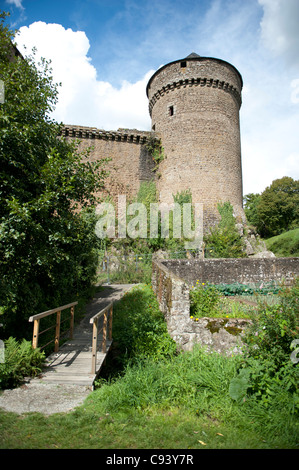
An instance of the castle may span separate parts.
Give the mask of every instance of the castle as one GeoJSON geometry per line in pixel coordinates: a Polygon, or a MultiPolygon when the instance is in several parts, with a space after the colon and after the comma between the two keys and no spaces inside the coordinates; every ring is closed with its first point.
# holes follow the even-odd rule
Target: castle
{"type": "Polygon", "coordinates": [[[65,125],[62,134],[68,139],[80,139],[80,150],[93,146],[89,159],[110,158],[108,169],[110,173],[105,186],[114,200],[120,193],[130,199],[137,195],[140,185],[144,181],[155,179],[160,202],[173,203],[173,194],[186,190],[191,190],[193,203],[203,203],[204,227],[213,226],[219,217],[217,206],[219,202],[231,201],[238,221],[245,220],[242,205],[242,176],[239,114],[241,103],[242,77],[235,67],[224,60],[200,56],[193,53],[183,59],[176,60],[161,67],[151,77],[146,88],[152,125],[152,131],[141,131],[134,129],[119,129],[115,131],[106,131],[95,128],[65,125]],[[157,169],[157,162],[153,156],[154,146],[164,150],[157,169]]]}

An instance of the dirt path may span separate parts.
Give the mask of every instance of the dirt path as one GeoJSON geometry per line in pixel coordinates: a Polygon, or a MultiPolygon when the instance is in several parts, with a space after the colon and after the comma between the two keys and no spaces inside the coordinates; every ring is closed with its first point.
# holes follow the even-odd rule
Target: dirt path
{"type": "MultiPolygon", "coordinates": [[[[36,378],[15,389],[11,389],[0,392],[0,407],[6,411],[13,412],[19,414],[34,412],[38,412],[47,415],[57,413],[70,411],[82,404],[91,391],[88,387],[76,385],[65,385],[49,384],[43,383],[42,378],[36,378]]],[[[94,298],[88,305],[86,309],[86,314],[77,328],[85,328],[89,323],[89,319],[110,302],[119,300],[127,291],[134,286],[131,284],[124,284],[120,285],[115,285],[105,286],[94,298]]]]}

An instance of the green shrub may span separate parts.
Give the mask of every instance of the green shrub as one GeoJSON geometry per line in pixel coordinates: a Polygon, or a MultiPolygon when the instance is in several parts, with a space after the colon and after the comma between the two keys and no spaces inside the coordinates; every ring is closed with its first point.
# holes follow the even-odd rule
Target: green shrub
{"type": "Polygon", "coordinates": [[[244,345],[244,358],[237,376],[230,383],[230,396],[240,402],[245,402],[250,396],[253,400],[261,402],[264,407],[286,406],[290,413],[299,413],[299,398],[298,387],[299,371],[298,366],[291,361],[291,343],[298,336],[299,328],[299,282],[298,278],[292,287],[282,289],[279,295],[280,304],[270,306],[261,302],[258,309],[251,317],[252,322],[245,332],[243,339],[244,345]]]}
{"type": "Polygon", "coordinates": [[[205,256],[211,258],[238,258],[246,256],[244,249],[244,242],[236,227],[236,220],[233,213],[233,207],[228,201],[222,204],[218,204],[218,211],[221,217],[219,224],[214,227],[210,228],[210,232],[204,236],[205,248],[205,256]]]}
{"type": "Polygon", "coordinates": [[[215,286],[208,284],[203,283],[198,285],[198,280],[196,286],[192,286],[192,288],[190,291],[190,312],[191,316],[197,317],[214,316],[218,313],[218,308],[220,299],[220,295],[218,291],[215,286]]]}
{"type": "Polygon", "coordinates": [[[15,338],[11,337],[4,342],[5,347],[4,352],[4,362],[0,364],[0,386],[2,389],[7,388],[12,388],[18,385],[23,381],[24,377],[30,376],[32,377],[36,376],[41,372],[41,368],[44,362],[45,354],[38,349],[33,349],[31,344],[29,341],[23,340],[19,343],[15,338]]]}
{"type": "Polygon", "coordinates": [[[290,346],[293,340],[298,337],[299,329],[299,277],[292,287],[283,288],[278,295],[279,303],[275,305],[268,305],[264,302],[260,303],[257,311],[252,313],[252,324],[248,329],[244,338],[247,348],[247,354],[252,357],[258,356],[260,358],[268,358],[270,352],[278,365],[289,358],[291,351],[290,346]]]}
{"type": "Polygon", "coordinates": [[[220,284],[214,285],[217,289],[222,295],[229,296],[251,295],[256,294],[264,295],[273,294],[277,294],[280,290],[280,286],[277,286],[274,282],[268,283],[263,283],[259,285],[249,285],[241,284],[236,282],[231,284],[220,284]]]}
{"type": "Polygon", "coordinates": [[[151,286],[143,284],[135,287],[124,295],[120,302],[115,305],[113,317],[113,330],[114,346],[117,350],[115,361],[122,367],[130,361],[134,361],[138,358],[145,357],[150,357],[156,360],[161,358],[170,357],[176,353],[176,344],[169,335],[163,315],[159,309],[157,300],[152,290],[151,286]]]}

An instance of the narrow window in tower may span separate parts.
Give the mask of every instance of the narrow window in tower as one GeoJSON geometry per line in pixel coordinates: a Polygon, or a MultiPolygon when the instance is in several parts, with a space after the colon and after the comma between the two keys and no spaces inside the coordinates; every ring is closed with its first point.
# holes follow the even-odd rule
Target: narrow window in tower
{"type": "Polygon", "coordinates": [[[169,108],[169,116],[173,116],[174,114],[174,108],[175,107],[171,106],[169,108]]]}
{"type": "Polygon", "coordinates": [[[180,64],[181,68],[185,68],[186,66],[186,61],[182,61],[180,64]]]}
{"type": "Polygon", "coordinates": [[[152,127],[152,131],[155,131],[155,124],[153,124],[152,127]]]}

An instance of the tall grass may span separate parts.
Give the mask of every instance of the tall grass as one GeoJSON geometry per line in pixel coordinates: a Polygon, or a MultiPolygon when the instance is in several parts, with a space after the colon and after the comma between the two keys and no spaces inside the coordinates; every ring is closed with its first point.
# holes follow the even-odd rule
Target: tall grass
{"type": "Polygon", "coordinates": [[[266,245],[268,250],[272,251],[278,257],[299,257],[299,228],[297,228],[281,234],[277,236],[269,238],[270,239],[265,240],[266,245]]]}
{"type": "Polygon", "coordinates": [[[261,441],[267,442],[266,447],[295,447],[299,436],[297,427],[296,416],[292,415],[286,405],[290,402],[290,395],[287,390],[276,388],[280,392],[266,405],[249,396],[239,404],[231,399],[229,392],[230,382],[235,377],[241,362],[241,357],[224,357],[216,353],[207,353],[196,346],[193,351],[184,353],[170,359],[157,362],[150,359],[142,360],[132,366],[127,367],[125,374],[117,379],[104,384],[85,401],[89,411],[102,416],[109,415],[116,419],[132,416],[137,413],[152,415],[158,412],[166,415],[176,410],[192,419],[196,417],[204,422],[209,421],[229,434],[239,435],[239,443],[235,443],[236,448],[240,445],[247,447],[252,435],[256,434],[260,444],[256,443],[252,446],[264,446],[261,441]]]}

